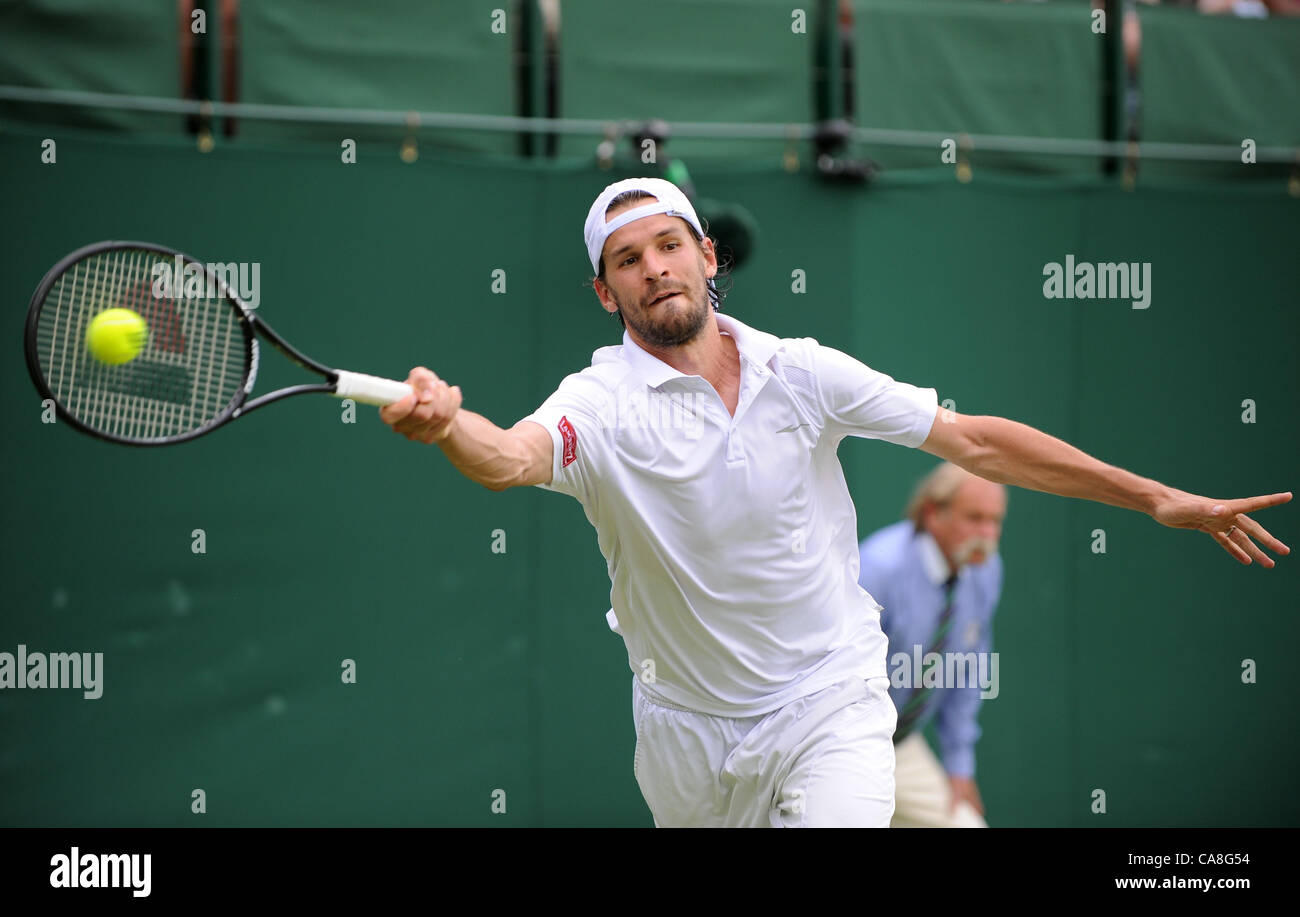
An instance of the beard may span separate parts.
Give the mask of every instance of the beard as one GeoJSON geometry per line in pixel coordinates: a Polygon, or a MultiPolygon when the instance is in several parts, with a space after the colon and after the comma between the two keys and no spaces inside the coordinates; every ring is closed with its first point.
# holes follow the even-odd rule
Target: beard
{"type": "Polygon", "coordinates": [[[680,346],[694,339],[707,324],[709,306],[705,288],[702,283],[697,291],[681,288],[667,288],[652,292],[648,297],[649,301],[675,289],[681,294],[677,298],[652,308],[648,306],[629,309],[615,294],[614,298],[625,323],[641,340],[654,347],[665,348],[680,346]]]}

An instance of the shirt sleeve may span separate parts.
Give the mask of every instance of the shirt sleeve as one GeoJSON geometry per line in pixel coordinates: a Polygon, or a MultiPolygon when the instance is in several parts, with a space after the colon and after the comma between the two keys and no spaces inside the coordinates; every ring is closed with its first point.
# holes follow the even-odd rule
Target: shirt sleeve
{"type": "MultiPolygon", "coordinates": [[[[935,714],[935,731],[945,769],[952,776],[973,778],[975,771],[975,746],[982,732],[977,719],[982,699],[981,688],[976,677],[976,684],[961,688],[951,688],[943,692],[944,697],[935,714]]],[[[985,659],[985,673],[991,676],[989,697],[996,697],[996,674],[991,655],[993,614],[1000,596],[1002,575],[1000,558],[994,558],[990,578],[992,586],[978,614],[980,630],[975,650],[978,659],[985,659]]]]}
{"type": "Polygon", "coordinates": [[[604,466],[609,424],[602,422],[607,402],[607,390],[585,372],[571,375],[565,378],[558,389],[533,412],[520,420],[537,423],[551,434],[553,446],[552,479],[550,483],[540,483],[535,486],[574,497],[590,511],[594,511],[601,471],[604,466]]]}
{"type": "Polygon", "coordinates": [[[935,714],[935,730],[945,770],[951,776],[973,778],[975,771],[975,745],[982,732],[977,720],[981,700],[979,682],[960,688],[949,688],[944,690],[942,700],[935,714]]]}
{"type": "Polygon", "coordinates": [[[923,388],[897,381],[890,376],[872,369],[849,355],[830,347],[815,345],[813,349],[814,370],[818,394],[825,417],[825,430],[833,434],[878,439],[911,448],[919,447],[927,438],[938,411],[937,391],[933,388],[923,388]]]}

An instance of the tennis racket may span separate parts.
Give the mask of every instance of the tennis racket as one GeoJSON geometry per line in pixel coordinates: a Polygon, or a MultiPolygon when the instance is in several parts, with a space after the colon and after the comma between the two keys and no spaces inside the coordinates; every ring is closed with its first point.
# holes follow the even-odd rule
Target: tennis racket
{"type": "Polygon", "coordinates": [[[25,331],[25,352],[29,372],[42,398],[52,400],[59,416],[76,429],[108,441],[134,445],[166,445],[194,439],[267,404],[300,394],[323,393],[383,407],[413,392],[406,383],[330,368],[304,355],[275,333],[212,268],[174,249],[145,242],[102,241],[66,255],[44,276],[31,299],[25,331]],[[86,327],[102,311],[129,308],[144,319],[148,333],[135,357],[117,365],[103,362],[88,350],[86,327]],[[301,367],[324,376],[325,382],[294,385],[250,399],[259,366],[259,336],[301,367]]]}

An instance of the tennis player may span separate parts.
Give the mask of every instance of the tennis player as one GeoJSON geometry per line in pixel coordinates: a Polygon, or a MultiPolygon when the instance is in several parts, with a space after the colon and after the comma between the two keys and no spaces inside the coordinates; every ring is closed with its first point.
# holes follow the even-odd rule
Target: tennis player
{"type": "Polygon", "coordinates": [[[600,305],[625,323],[622,345],[595,350],[589,367],[564,379],[538,410],[507,430],[461,407],[463,393],[420,366],[406,380],[418,393],[381,410],[382,420],[409,439],[437,445],[462,474],[495,491],[532,484],[577,498],[594,527],[612,582],[609,624],[624,638],[633,675],[634,773],[657,826],[888,826],[894,809],[894,707],[889,697],[879,603],[860,585],[855,513],[835,451],[844,436],[859,436],[927,451],[989,480],[1142,511],[1163,525],[1205,532],[1240,563],[1275,564],[1251,539],[1284,556],[1290,550],[1246,514],[1290,501],[1291,493],[1223,501],[1186,493],[1109,465],[1031,427],[997,416],[967,416],[938,408],[936,390],[903,383],[811,338],[776,338],[719,312],[716,251],[685,195],[664,180],[641,178],[612,183],[595,199],[585,223],[585,239],[600,305]]]}

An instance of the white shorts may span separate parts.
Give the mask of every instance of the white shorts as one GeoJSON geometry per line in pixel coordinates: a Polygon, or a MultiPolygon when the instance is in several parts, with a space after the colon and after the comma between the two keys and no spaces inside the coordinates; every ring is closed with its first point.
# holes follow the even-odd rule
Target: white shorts
{"type": "Polygon", "coordinates": [[[898,714],[888,694],[888,678],[849,678],[766,715],[744,718],[717,717],[651,701],[634,675],[633,703],[636,740],[634,775],[658,827],[888,827],[894,811],[894,748],[892,740],[898,714]]]}

